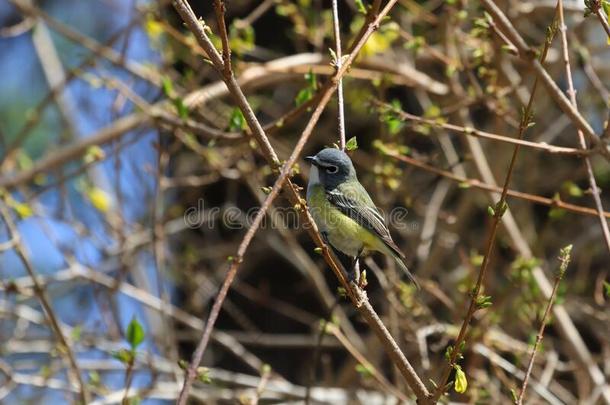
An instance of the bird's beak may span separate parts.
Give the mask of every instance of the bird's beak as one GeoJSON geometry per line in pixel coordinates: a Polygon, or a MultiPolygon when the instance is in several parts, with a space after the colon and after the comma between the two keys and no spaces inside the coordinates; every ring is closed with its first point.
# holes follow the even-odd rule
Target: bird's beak
{"type": "Polygon", "coordinates": [[[314,156],[307,156],[303,159],[306,161],[310,163],[315,165],[317,162],[317,158],[314,156]]]}

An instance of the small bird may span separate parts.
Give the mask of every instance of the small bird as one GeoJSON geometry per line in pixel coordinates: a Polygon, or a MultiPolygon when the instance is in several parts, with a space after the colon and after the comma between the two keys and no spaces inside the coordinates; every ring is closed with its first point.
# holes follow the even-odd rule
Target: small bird
{"type": "Polygon", "coordinates": [[[307,191],[307,202],[309,210],[325,241],[330,244],[333,249],[352,259],[352,265],[349,276],[353,278],[356,260],[361,256],[364,251],[378,251],[393,258],[414,284],[419,285],[405,264],[405,257],[394,242],[383,217],[364,188],[358,180],[356,172],[352,162],[346,153],[338,149],[326,148],[314,156],[308,156],[304,159],[312,164],[307,191]]]}

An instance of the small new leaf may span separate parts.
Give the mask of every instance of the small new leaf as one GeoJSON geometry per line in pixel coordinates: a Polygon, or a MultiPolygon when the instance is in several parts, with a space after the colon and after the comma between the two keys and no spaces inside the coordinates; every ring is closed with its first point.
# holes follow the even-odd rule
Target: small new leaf
{"type": "Polygon", "coordinates": [[[355,0],[356,5],[358,9],[358,12],[362,14],[367,14],[367,10],[365,6],[362,1],[363,0],[355,0]]]}
{"type": "Polygon", "coordinates": [[[493,207],[489,206],[487,208],[487,212],[490,217],[494,217],[495,215],[495,211],[493,207]]]}
{"type": "Polygon", "coordinates": [[[491,296],[481,295],[477,297],[476,301],[476,305],[478,309],[482,309],[490,307],[492,305],[491,296]]]}
{"type": "Polygon", "coordinates": [[[133,351],[144,341],[145,335],[144,330],[142,326],[134,316],[130,322],[127,328],[126,334],[126,338],[133,351]]]}
{"type": "Polygon", "coordinates": [[[165,96],[169,98],[173,98],[174,96],[174,91],[172,82],[170,78],[166,76],[165,75],[162,79],[162,89],[165,96]]]}
{"type": "Polygon", "coordinates": [[[372,377],[373,374],[372,370],[368,367],[362,364],[358,364],[355,366],[355,370],[364,378],[368,378],[372,377]]]}
{"type": "Polygon", "coordinates": [[[198,367],[197,370],[197,379],[202,382],[206,384],[211,384],[212,380],[210,376],[210,372],[209,368],[205,367],[198,367]]]}
{"type": "Polygon", "coordinates": [[[505,213],[508,208],[508,204],[504,200],[500,200],[496,205],[494,209],[496,214],[497,214],[498,218],[501,218],[505,213]]]}
{"type": "Polygon", "coordinates": [[[346,150],[348,151],[352,151],[357,149],[358,147],[358,145],[356,137],[352,137],[347,141],[346,146],[346,150]]]}
{"type": "Polygon", "coordinates": [[[113,357],[121,362],[125,364],[132,364],[134,360],[134,354],[132,351],[125,349],[121,349],[117,351],[112,353],[112,357],[113,357]]]}
{"type": "Polygon", "coordinates": [[[105,155],[105,154],[104,150],[100,147],[96,145],[93,145],[88,147],[85,153],[85,155],[83,159],[85,163],[89,164],[104,159],[105,155]]]}
{"type": "Polygon", "coordinates": [[[335,51],[331,48],[329,48],[329,52],[331,56],[331,66],[337,66],[337,55],[335,51]]]}
{"type": "Polygon", "coordinates": [[[244,116],[240,109],[236,107],[232,111],[229,121],[228,130],[234,132],[241,131],[246,129],[246,121],[244,116]]]}

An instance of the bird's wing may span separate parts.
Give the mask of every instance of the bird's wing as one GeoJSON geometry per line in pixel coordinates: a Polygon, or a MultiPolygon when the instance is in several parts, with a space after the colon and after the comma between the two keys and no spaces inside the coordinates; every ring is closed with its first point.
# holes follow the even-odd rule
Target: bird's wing
{"type": "Polygon", "coordinates": [[[343,184],[331,190],[326,190],[327,199],[344,214],[381,238],[386,245],[403,260],[404,256],[394,242],[381,214],[362,185],[357,182],[351,182],[351,184],[343,184]]]}

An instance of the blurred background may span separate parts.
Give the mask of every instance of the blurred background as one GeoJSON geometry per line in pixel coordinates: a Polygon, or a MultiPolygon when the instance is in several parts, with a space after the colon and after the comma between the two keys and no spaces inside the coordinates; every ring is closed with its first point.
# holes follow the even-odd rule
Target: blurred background
{"type": "MultiPolygon", "coordinates": [[[[169,403],[175,401],[183,381],[182,359],[189,362],[229,263],[276,177],[251,138],[244,118],[215,71],[168,1],[109,0],[71,1],[3,0],[0,4],[0,376],[0,400],[4,403],[69,403],[81,401],[79,381],[86,386],[92,403],[169,403]]],[[[517,136],[536,76],[478,2],[455,0],[400,0],[359,54],[344,83],[347,138],[355,137],[358,146],[350,152],[360,179],[386,217],[394,237],[422,286],[418,292],[382,255],[365,258],[370,301],[422,379],[431,389],[446,364],[445,354],[457,335],[482,261],[492,218],[489,213],[505,180],[517,136]]],[[[602,233],[576,128],[541,84],[533,97],[532,122],[516,160],[503,224],[499,230],[483,291],[492,306],[476,312],[460,364],[469,381],[466,392],[448,391],[447,401],[473,403],[510,402],[519,389],[565,245],[573,245],[570,264],[558,288],[557,300],[534,365],[526,398],[528,403],[607,403],[610,372],[609,245],[602,233]]],[[[412,395],[372,332],[338,290],[339,285],[305,231],[297,211],[282,196],[276,200],[246,254],[222,310],[191,396],[193,403],[298,403],[309,397],[312,403],[397,403],[412,395]]],[[[330,1],[312,0],[228,1],[226,17],[235,73],[280,159],[288,159],[316,103],[315,95],[335,69],[330,65],[334,44],[330,1]]],[[[564,0],[566,39],[579,111],[597,134],[609,134],[610,41],[598,17],[587,14],[584,2],[564,0]]],[[[546,70],[564,93],[569,89],[553,0],[505,1],[497,2],[530,46],[540,50],[549,38],[546,70]]],[[[360,31],[372,1],[339,1],[340,29],[345,50],[360,31]]],[[[327,107],[304,151],[306,156],[338,142],[336,101],[327,107]]],[[[609,211],[610,165],[598,148],[587,154],[605,208],[609,211]]],[[[216,47],[222,47],[211,2],[197,2],[193,9],[207,24],[216,47]]],[[[294,182],[305,187],[309,169],[302,159],[295,168],[294,182]]]]}

